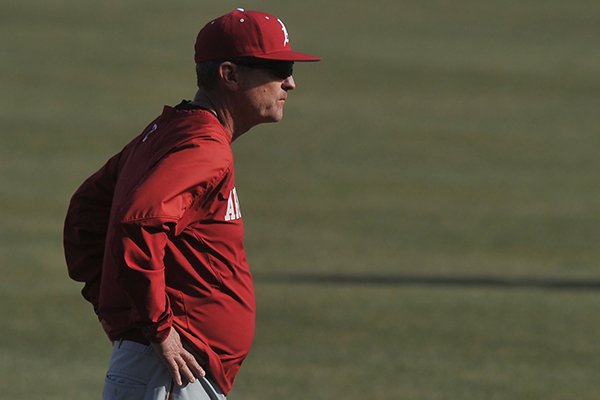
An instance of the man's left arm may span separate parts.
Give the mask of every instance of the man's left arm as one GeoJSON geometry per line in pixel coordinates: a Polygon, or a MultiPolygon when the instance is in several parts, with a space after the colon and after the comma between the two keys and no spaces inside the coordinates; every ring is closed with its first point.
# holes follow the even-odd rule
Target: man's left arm
{"type": "MultiPolygon", "coordinates": [[[[157,352],[167,364],[175,381],[180,385],[182,375],[191,381],[194,375],[203,376],[204,372],[191,354],[184,349],[173,323],[173,315],[167,291],[165,256],[167,243],[176,237],[184,227],[182,217],[186,211],[225,175],[232,164],[231,153],[222,143],[211,141],[199,141],[199,143],[189,143],[174,149],[153,166],[135,187],[124,202],[119,205],[119,212],[111,229],[110,255],[116,264],[117,282],[130,299],[132,307],[131,321],[138,326],[157,352]]],[[[171,264],[171,273],[176,273],[178,267],[171,264]]]]}

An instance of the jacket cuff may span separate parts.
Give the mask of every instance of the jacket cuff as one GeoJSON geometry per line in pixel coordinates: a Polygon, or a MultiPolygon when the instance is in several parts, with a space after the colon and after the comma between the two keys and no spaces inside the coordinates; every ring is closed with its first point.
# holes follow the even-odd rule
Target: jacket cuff
{"type": "Polygon", "coordinates": [[[162,343],[168,336],[170,332],[172,325],[173,314],[169,311],[158,323],[149,325],[141,329],[144,335],[150,342],[155,343],[162,343]]]}

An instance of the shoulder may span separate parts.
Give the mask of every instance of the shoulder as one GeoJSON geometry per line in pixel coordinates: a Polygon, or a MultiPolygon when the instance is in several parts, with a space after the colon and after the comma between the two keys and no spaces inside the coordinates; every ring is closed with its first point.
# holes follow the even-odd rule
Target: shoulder
{"type": "Polygon", "coordinates": [[[159,145],[170,154],[184,151],[188,157],[204,162],[210,162],[229,165],[233,163],[233,154],[231,148],[231,140],[224,128],[213,115],[208,112],[201,110],[177,110],[168,123],[159,145]]]}

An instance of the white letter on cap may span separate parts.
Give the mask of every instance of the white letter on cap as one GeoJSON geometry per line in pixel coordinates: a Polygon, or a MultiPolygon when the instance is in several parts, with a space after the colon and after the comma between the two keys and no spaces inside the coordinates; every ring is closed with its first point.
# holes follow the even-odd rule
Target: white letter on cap
{"type": "Polygon", "coordinates": [[[290,42],[288,32],[284,24],[281,20],[282,19],[277,19],[280,24],[282,28],[282,30],[284,34],[284,41],[283,46],[285,47],[286,44],[290,42]]]}

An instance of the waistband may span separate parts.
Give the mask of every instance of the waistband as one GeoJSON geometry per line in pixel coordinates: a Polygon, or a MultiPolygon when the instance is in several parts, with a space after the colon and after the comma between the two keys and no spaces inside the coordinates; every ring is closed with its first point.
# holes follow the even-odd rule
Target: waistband
{"type": "Polygon", "coordinates": [[[125,341],[130,341],[138,343],[143,345],[148,346],[151,344],[150,342],[141,332],[137,331],[131,331],[122,335],[114,342],[122,341],[127,340],[125,341]]]}

